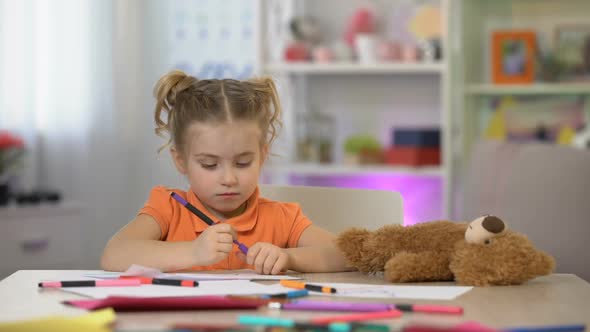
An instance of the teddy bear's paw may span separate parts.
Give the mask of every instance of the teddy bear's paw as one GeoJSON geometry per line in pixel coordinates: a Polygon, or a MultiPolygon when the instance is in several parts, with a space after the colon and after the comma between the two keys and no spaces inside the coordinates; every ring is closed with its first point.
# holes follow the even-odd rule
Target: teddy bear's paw
{"type": "Polygon", "coordinates": [[[365,229],[357,228],[352,228],[341,233],[336,239],[336,245],[343,254],[348,264],[366,273],[371,271],[370,266],[367,262],[372,257],[365,252],[364,244],[370,236],[371,232],[365,229]]]}

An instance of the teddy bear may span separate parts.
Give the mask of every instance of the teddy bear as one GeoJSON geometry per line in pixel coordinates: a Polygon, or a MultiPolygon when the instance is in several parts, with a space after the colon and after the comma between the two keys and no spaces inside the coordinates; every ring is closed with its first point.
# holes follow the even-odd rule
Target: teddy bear
{"type": "Polygon", "coordinates": [[[538,276],[550,274],[554,270],[555,262],[553,257],[534,247],[527,237],[509,229],[503,220],[495,216],[484,215],[468,223],[441,220],[422,223],[405,227],[401,225],[386,225],[374,231],[358,228],[347,229],[336,237],[336,245],[343,253],[348,264],[364,273],[375,273],[383,271],[386,280],[393,283],[432,281],[454,281],[462,285],[481,286],[521,284],[538,276]]]}

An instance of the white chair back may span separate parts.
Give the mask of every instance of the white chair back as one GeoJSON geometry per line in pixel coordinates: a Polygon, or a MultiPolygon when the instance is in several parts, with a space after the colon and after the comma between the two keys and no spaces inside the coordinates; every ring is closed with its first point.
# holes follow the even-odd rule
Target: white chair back
{"type": "Polygon", "coordinates": [[[372,230],[388,224],[403,224],[403,205],[401,195],[397,192],[380,190],[357,189],[299,186],[260,185],[261,196],[274,200],[285,202],[294,202],[299,203],[304,214],[317,225],[329,231],[336,233],[351,227],[360,227],[372,230]]]}

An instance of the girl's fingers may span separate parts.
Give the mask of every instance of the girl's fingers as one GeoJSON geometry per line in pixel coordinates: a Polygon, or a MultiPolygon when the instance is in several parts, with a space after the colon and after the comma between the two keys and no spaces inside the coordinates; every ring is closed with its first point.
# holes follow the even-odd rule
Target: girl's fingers
{"type": "Polygon", "coordinates": [[[264,263],[269,253],[268,249],[264,248],[262,248],[256,257],[254,261],[254,266],[257,273],[261,274],[263,273],[263,269],[264,263]]]}
{"type": "Polygon", "coordinates": [[[255,260],[259,253],[261,249],[261,246],[257,244],[256,244],[249,248],[247,256],[247,263],[250,265],[254,265],[255,260]]]}
{"type": "Polygon", "coordinates": [[[263,273],[266,274],[270,274],[275,264],[279,257],[279,255],[275,252],[271,252],[273,253],[269,253],[265,260],[263,264],[263,273]]]}
{"type": "Polygon", "coordinates": [[[218,243],[217,250],[217,251],[225,253],[229,253],[231,252],[233,247],[233,243],[229,242],[231,243],[218,243]]]}
{"type": "Polygon", "coordinates": [[[287,263],[288,256],[286,255],[280,255],[274,265],[270,273],[274,275],[279,274],[284,271],[287,263]]]}
{"type": "Polygon", "coordinates": [[[218,234],[218,242],[225,243],[232,243],[233,241],[232,235],[228,233],[222,233],[218,234]]]}

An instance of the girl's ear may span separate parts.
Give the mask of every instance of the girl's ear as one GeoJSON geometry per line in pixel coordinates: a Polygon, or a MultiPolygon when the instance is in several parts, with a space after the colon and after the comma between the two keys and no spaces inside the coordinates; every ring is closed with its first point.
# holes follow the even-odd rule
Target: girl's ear
{"type": "Polygon", "coordinates": [[[177,169],[181,174],[185,175],[187,174],[186,163],[186,162],[182,154],[174,146],[170,148],[170,152],[173,160],[177,169]]]}
{"type": "Polygon", "coordinates": [[[268,157],[269,153],[269,146],[270,145],[266,144],[262,146],[261,151],[260,166],[262,166],[268,157]]]}

